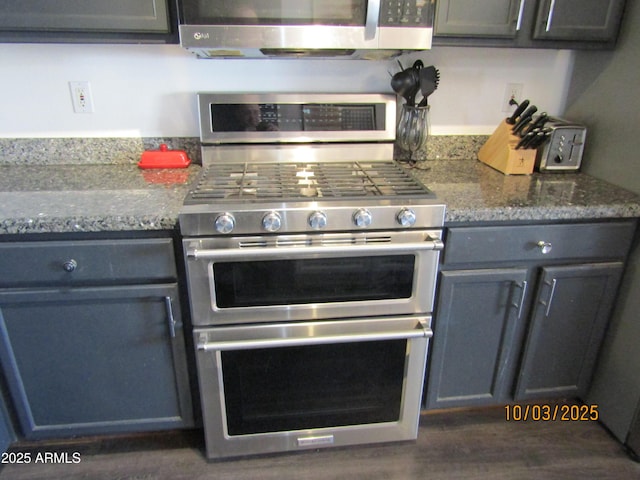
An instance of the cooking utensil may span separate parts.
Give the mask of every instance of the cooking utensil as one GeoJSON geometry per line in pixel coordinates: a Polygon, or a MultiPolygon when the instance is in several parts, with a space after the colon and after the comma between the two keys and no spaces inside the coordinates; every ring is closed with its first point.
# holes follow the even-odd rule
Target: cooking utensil
{"type": "Polygon", "coordinates": [[[546,112],[543,112],[537,116],[535,120],[534,120],[522,131],[522,135],[525,135],[533,130],[542,128],[549,118],[546,112]]]}
{"type": "Polygon", "coordinates": [[[545,132],[540,131],[536,132],[534,137],[528,144],[526,148],[537,149],[539,146],[543,144],[546,139],[548,134],[545,133],[545,132]]]}
{"type": "Polygon", "coordinates": [[[408,102],[416,84],[416,80],[412,69],[408,69],[396,73],[391,80],[391,87],[397,94],[401,96],[408,102]]]}
{"type": "Polygon", "coordinates": [[[391,80],[391,87],[397,94],[403,97],[408,105],[415,105],[415,97],[419,89],[419,77],[418,72],[424,66],[422,60],[416,60],[410,69],[402,69],[403,68],[400,62],[398,62],[400,66],[402,70],[394,75],[391,80]]]}
{"type": "Polygon", "coordinates": [[[521,119],[514,127],[512,131],[512,134],[522,136],[521,131],[522,129],[528,125],[531,121],[532,116],[528,116],[521,119]]]}
{"type": "Polygon", "coordinates": [[[526,110],[530,103],[531,102],[527,99],[521,102],[513,113],[511,117],[507,118],[506,122],[511,125],[515,125],[516,122],[519,116],[526,110]]]}
{"type": "Polygon", "coordinates": [[[417,94],[420,90],[420,74],[419,72],[423,69],[424,65],[422,61],[418,59],[415,61],[410,70],[413,76],[414,82],[413,86],[410,91],[407,99],[407,105],[411,106],[415,106],[415,98],[417,94]]]}
{"type": "Polygon", "coordinates": [[[420,107],[424,107],[428,105],[428,98],[438,87],[440,78],[440,74],[439,70],[432,65],[424,68],[420,70],[419,74],[420,80],[420,87],[423,97],[419,105],[420,107]]]}
{"type": "Polygon", "coordinates": [[[531,131],[524,136],[523,136],[519,142],[516,146],[516,149],[525,148],[527,148],[528,144],[535,138],[536,132],[531,131]]]}
{"type": "Polygon", "coordinates": [[[543,129],[536,135],[536,139],[531,142],[531,144],[530,148],[537,148],[541,146],[546,142],[549,140],[552,130],[552,129],[547,127],[543,129]]]}
{"type": "Polygon", "coordinates": [[[537,108],[535,105],[531,105],[520,117],[520,118],[514,126],[512,130],[512,134],[517,134],[523,127],[531,121],[533,114],[537,112],[537,108]]]}

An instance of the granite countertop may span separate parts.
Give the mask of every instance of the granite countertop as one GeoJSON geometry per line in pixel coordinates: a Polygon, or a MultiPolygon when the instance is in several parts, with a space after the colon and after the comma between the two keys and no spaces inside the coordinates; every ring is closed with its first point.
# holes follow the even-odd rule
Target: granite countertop
{"type": "Polygon", "coordinates": [[[0,234],[127,231],[152,230],[170,230],[176,228],[179,211],[191,181],[195,178],[200,167],[194,164],[186,169],[152,170],[141,170],[134,164],[78,164],[74,165],[0,165],[0,234]]]}
{"type": "MultiPolygon", "coordinates": [[[[166,170],[141,170],[135,164],[19,165],[0,165],[0,234],[169,230],[176,228],[180,209],[190,183],[195,179],[200,167],[195,164],[186,169],[166,170]]],[[[622,189],[584,174],[536,174],[529,176],[506,176],[474,159],[459,160],[425,160],[411,171],[447,205],[445,223],[545,221],[640,217],[640,197],[622,189]]]]}
{"type": "Polygon", "coordinates": [[[475,159],[427,160],[419,163],[411,170],[415,176],[436,193],[437,197],[447,205],[445,223],[449,225],[458,223],[477,222],[502,222],[575,220],[640,217],[640,197],[626,190],[582,173],[535,173],[531,175],[505,175],[475,159]]]}

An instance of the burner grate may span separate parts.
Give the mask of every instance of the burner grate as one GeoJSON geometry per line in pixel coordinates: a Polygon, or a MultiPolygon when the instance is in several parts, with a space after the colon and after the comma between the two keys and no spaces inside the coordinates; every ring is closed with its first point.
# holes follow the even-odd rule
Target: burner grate
{"type": "Polygon", "coordinates": [[[191,196],[194,200],[206,201],[211,200],[270,200],[281,199],[286,200],[316,198],[392,197],[413,195],[424,196],[433,194],[428,189],[394,162],[326,162],[302,163],[270,163],[218,164],[208,167],[201,176],[191,196]]]}

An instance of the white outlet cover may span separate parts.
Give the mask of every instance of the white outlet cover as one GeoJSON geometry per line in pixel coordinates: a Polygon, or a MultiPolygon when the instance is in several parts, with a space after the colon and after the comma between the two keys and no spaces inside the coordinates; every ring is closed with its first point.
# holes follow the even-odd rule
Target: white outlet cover
{"type": "Polygon", "coordinates": [[[90,85],[89,81],[70,81],[69,84],[73,108],[75,113],[93,113],[94,110],[90,85]]]}

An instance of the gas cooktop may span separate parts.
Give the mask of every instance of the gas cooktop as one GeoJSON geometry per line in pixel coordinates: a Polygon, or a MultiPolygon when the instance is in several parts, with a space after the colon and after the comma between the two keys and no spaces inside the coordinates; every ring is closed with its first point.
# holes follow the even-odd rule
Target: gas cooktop
{"type": "Polygon", "coordinates": [[[220,203],[257,202],[277,200],[288,201],[315,199],[349,199],[366,197],[391,198],[414,196],[434,198],[435,196],[431,191],[393,161],[352,161],[354,162],[274,163],[248,163],[212,165],[204,170],[186,200],[185,204],[196,204],[210,202],[220,203]]]}
{"type": "Polygon", "coordinates": [[[440,228],[443,224],[445,206],[436,199],[434,194],[410,173],[393,160],[396,117],[395,95],[381,94],[228,94],[200,93],[199,104],[203,170],[186,198],[180,216],[180,228],[184,236],[252,235],[275,234],[282,235],[333,232],[391,231],[406,229],[440,228]]]}

